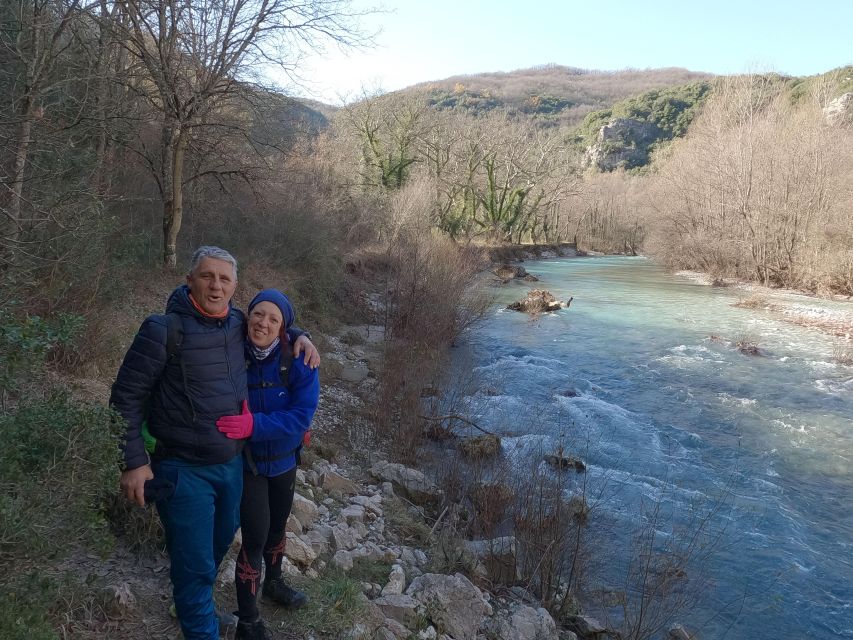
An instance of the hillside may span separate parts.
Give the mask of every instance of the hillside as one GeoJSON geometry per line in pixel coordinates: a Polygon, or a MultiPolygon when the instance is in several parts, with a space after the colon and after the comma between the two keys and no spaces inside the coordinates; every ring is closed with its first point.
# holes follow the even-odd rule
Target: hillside
{"type": "MultiPolygon", "coordinates": [[[[717,79],[652,90],[618,101],[609,107],[588,113],[571,134],[569,140],[586,154],[586,161],[600,171],[610,171],[617,168],[631,169],[648,165],[652,151],[661,144],[686,135],[691,122],[700,112],[705,101],[721,80],[717,79]]],[[[822,96],[820,100],[827,104],[840,96],[853,90],[853,66],[847,66],[814,76],[793,77],[770,73],[759,76],[771,95],[778,95],[793,106],[808,100],[809,96],[822,96]]]]}
{"type": "Polygon", "coordinates": [[[604,71],[587,70],[555,65],[544,65],[515,71],[453,76],[447,79],[418,84],[396,93],[427,92],[433,105],[441,109],[456,109],[476,115],[487,113],[495,109],[503,109],[526,114],[555,126],[570,126],[579,123],[587,113],[607,107],[622,99],[647,91],[702,81],[714,77],[709,74],[677,68],[638,70],[604,71]]]}

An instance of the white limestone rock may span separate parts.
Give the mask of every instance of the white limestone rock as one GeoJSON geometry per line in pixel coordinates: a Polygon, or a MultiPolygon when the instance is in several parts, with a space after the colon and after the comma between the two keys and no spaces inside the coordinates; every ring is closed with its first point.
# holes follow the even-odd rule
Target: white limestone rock
{"type": "Polygon", "coordinates": [[[484,598],[482,592],[463,575],[458,573],[452,576],[440,574],[428,574],[415,578],[409,586],[405,593],[423,606],[430,620],[437,628],[441,628],[456,640],[474,640],[485,616],[492,614],[492,607],[484,598]]]}
{"type": "Polygon", "coordinates": [[[405,589],[406,583],[406,578],[404,570],[399,564],[394,564],[390,572],[388,582],[382,590],[382,595],[401,595],[405,589]]]}

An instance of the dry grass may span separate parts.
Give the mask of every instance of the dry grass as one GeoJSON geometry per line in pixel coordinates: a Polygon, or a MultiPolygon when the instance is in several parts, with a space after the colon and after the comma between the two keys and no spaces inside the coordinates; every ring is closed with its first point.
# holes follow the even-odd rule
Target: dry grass
{"type": "Polygon", "coordinates": [[[731,306],[739,308],[752,309],[759,309],[772,310],[774,307],[765,296],[759,294],[755,294],[745,298],[741,299],[731,304],[731,306]]]}
{"type": "Polygon", "coordinates": [[[853,344],[847,343],[836,346],[833,351],[833,361],[839,364],[847,366],[853,366],[853,344]]]}
{"type": "Polygon", "coordinates": [[[780,317],[787,322],[801,326],[815,329],[829,335],[850,339],[853,335],[853,320],[842,318],[832,318],[818,317],[802,314],[785,314],[780,317]]]}
{"type": "Polygon", "coordinates": [[[500,524],[506,519],[516,496],[512,487],[506,484],[495,482],[486,482],[484,483],[474,483],[469,490],[469,497],[474,509],[473,532],[482,537],[487,538],[492,537],[500,524]]]}
{"type": "Polygon", "coordinates": [[[490,434],[479,436],[463,440],[459,445],[460,452],[466,457],[470,459],[486,459],[491,458],[499,454],[501,450],[501,441],[500,437],[490,434]]]}

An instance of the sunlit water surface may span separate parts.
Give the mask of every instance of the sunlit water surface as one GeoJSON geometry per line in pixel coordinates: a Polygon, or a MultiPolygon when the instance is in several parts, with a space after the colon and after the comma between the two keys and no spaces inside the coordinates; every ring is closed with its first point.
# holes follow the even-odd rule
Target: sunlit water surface
{"type": "MultiPolygon", "coordinates": [[[[660,522],[661,535],[689,522],[690,508],[721,504],[713,526],[715,551],[711,564],[701,570],[709,585],[692,611],[679,614],[679,621],[706,638],[787,640],[853,638],[853,368],[832,361],[841,340],[785,322],[772,312],[732,307],[744,291],[707,287],[665,272],[643,258],[602,257],[547,260],[525,264],[542,281],[533,285],[517,283],[496,290],[498,304],[485,322],[467,335],[455,353],[458,367],[476,371],[476,392],[466,398],[468,409],[481,423],[511,435],[503,440],[504,455],[519,462],[562,445],[586,460],[589,496],[596,496],[599,506],[591,526],[618,549],[628,548],[627,533],[637,527],[640,501],[661,500],[674,519],[660,522]],[[534,286],[550,290],[558,298],[575,297],[569,309],[535,319],[502,308],[534,286]],[[752,337],[762,349],[762,357],[743,356],[730,343],[740,337],[752,337]]],[[[780,304],[839,310],[850,305],[781,294],[770,299],[780,304]]],[[[605,587],[609,580],[617,588],[623,566],[616,551],[595,577],[605,587]]]]}

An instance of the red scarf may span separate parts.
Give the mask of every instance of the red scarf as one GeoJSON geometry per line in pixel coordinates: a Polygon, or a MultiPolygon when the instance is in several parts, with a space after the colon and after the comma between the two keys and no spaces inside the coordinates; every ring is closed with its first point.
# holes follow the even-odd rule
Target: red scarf
{"type": "Polygon", "coordinates": [[[189,298],[194,308],[207,318],[220,319],[226,318],[230,310],[227,306],[224,311],[218,314],[211,314],[207,312],[196,302],[191,293],[190,292],[189,298]]]}

